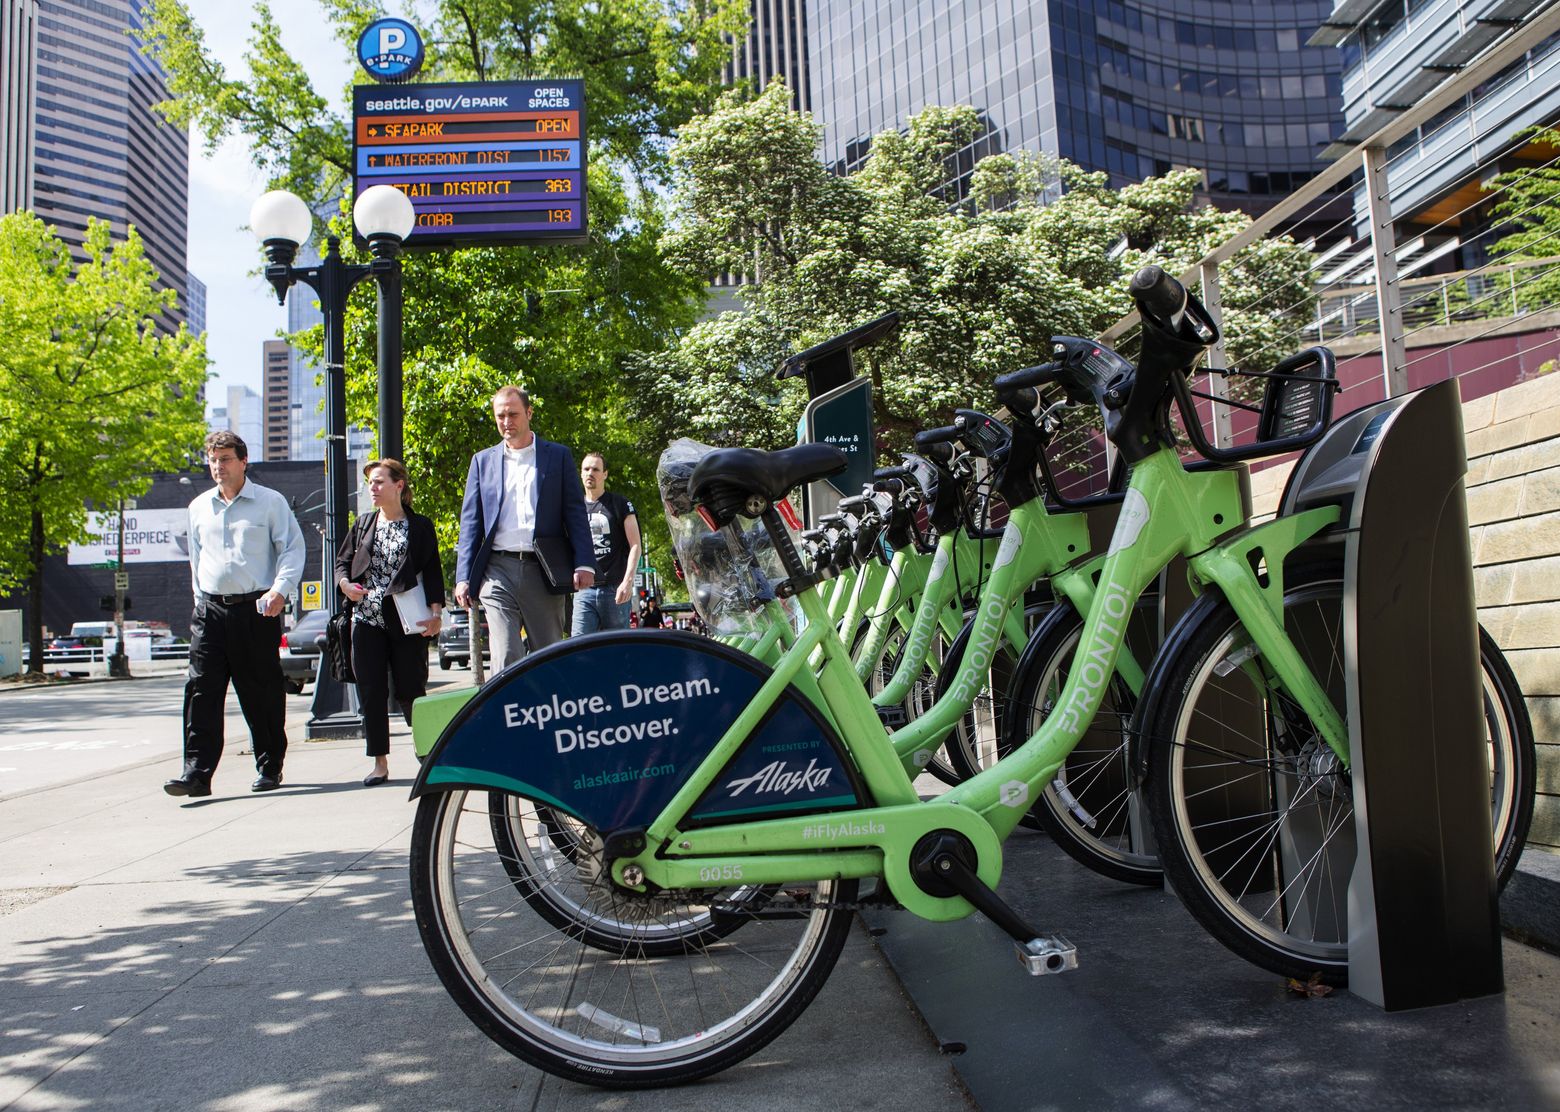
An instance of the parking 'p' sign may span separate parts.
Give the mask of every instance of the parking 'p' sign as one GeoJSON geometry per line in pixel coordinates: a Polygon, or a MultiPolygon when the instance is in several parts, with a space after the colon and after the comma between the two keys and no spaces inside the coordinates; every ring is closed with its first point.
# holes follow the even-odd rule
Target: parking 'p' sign
{"type": "Polygon", "coordinates": [[[377,81],[391,83],[406,81],[419,70],[424,61],[424,48],[420,35],[414,27],[404,20],[396,18],[382,18],[368,26],[358,40],[357,51],[360,63],[366,72],[377,81]]]}

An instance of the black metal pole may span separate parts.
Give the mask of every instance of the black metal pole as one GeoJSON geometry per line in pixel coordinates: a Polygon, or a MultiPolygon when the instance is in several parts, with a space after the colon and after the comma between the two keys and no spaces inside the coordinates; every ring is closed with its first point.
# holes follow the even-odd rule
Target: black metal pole
{"type": "Polygon", "coordinates": [[[378,301],[377,340],[379,455],[404,461],[403,442],[403,380],[402,325],[403,303],[401,267],[398,259],[389,258],[390,267],[376,269],[378,301]]]}
{"type": "MultiPolygon", "coordinates": [[[[338,237],[327,237],[327,251],[318,269],[316,285],[323,317],[327,434],[325,492],[326,499],[322,562],[329,569],[347,531],[348,487],[347,433],[345,387],[345,317],[347,297],[353,285],[368,273],[368,267],[348,267],[341,258],[338,237]]],[[[364,728],[355,686],[336,681],[322,653],[306,733],[309,738],[362,736],[364,728]]],[[[323,600],[333,614],[339,605],[339,591],[333,574],[326,573],[323,600]]]]}

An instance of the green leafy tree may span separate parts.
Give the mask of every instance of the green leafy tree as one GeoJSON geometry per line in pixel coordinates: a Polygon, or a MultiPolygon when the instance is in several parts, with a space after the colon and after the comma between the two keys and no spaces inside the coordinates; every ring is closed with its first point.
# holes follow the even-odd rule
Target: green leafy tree
{"type": "Polygon", "coordinates": [[[67,245],[30,212],[0,216],[0,334],[7,338],[0,352],[0,524],[0,591],[24,586],[29,602],[27,639],[33,648],[30,669],[41,672],[44,556],[85,538],[89,502],[106,507],[147,490],[154,472],[179,468],[199,448],[204,430],[201,390],[206,374],[205,343],[182,326],[176,334],[159,333],[153,320],[176,303],[175,292],[155,286],[158,278],[133,227],[124,243],[112,244],[108,222],[91,219],[84,244],[86,260],[74,268],[67,245]]]}
{"type": "MultiPolygon", "coordinates": [[[[1491,205],[1492,231],[1501,237],[1492,244],[1492,259],[1507,264],[1560,256],[1560,166],[1555,165],[1554,156],[1560,153],[1560,129],[1536,127],[1521,131],[1513,138],[1526,141],[1542,153],[1545,163],[1501,172],[1483,186],[1500,198],[1491,205]]],[[[1560,300],[1560,266],[1554,266],[1525,268],[1496,277],[1498,293],[1484,302],[1482,316],[1497,316],[1510,311],[1513,299],[1521,309],[1531,312],[1553,309],[1560,300]]]]}
{"type": "MultiPolygon", "coordinates": [[[[538,434],[568,444],[577,455],[600,449],[610,462],[614,487],[642,504],[654,505],[653,461],[637,451],[638,399],[620,372],[626,352],[656,352],[692,323],[702,301],[703,276],[667,265],[657,245],[667,229],[668,148],[676,128],[714,103],[732,35],[743,31],[748,7],[738,0],[440,0],[416,7],[428,40],[423,81],[493,81],[555,76],[583,76],[587,106],[589,242],[579,246],[479,249],[411,255],[405,259],[404,387],[406,456],[420,510],[438,522],[447,560],[451,559],[460,497],[470,453],[497,440],[487,400],[496,386],[518,380],[534,395],[538,434]]],[[[206,50],[200,29],[180,0],[155,0],[147,25],[149,48],[168,71],[172,101],[160,107],[172,121],[199,131],[210,147],[235,134],[246,140],[273,187],[291,189],[315,207],[350,208],[350,99],[319,93],[284,49],[270,9],[258,4],[244,74],[230,74],[206,50]]],[[[373,428],[377,412],[373,294],[365,282],[348,305],[348,418],[373,428]]],[[[382,14],[381,5],[360,0],[321,0],[322,24],[349,55],[362,29],[382,14]]],[[[641,516],[654,544],[665,535],[658,513],[641,516]]],[[[347,241],[351,217],[342,215],[331,226],[347,241]]],[[[297,341],[319,351],[318,329],[297,341]]]]}
{"type": "MultiPolygon", "coordinates": [[[[1201,176],[1189,170],[1121,188],[1068,162],[1019,152],[986,158],[975,168],[968,201],[951,203],[944,186],[954,154],[980,133],[978,115],[968,107],[930,107],[910,120],[906,131],[878,135],[863,170],[845,179],[828,174],[815,157],[820,131],[808,115],[792,111],[784,88],[776,83],[754,98],[736,90],[681,131],[673,151],[679,220],[663,242],[670,256],[691,273],[740,272],[759,279],[741,291],[747,312],[703,321],[683,335],[673,356],[638,360],[633,369],[642,396],[655,398],[647,447],[678,433],[773,446],[790,441],[806,395],[800,383],[775,381],[782,357],[894,309],[903,320],[894,342],[868,353],[880,447],[902,447],[913,432],[988,394],[993,376],[1045,359],[1052,334],[1093,335],[1129,310],[1125,279],[1147,260],[1178,272],[1247,224],[1245,215],[1192,206],[1201,176]]],[[[1275,363],[1282,337],[1309,318],[1308,254],[1287,240],[1269,240],[1238,255],[1221,274],[1227,333],[1236,360],[1275,363]]]]}

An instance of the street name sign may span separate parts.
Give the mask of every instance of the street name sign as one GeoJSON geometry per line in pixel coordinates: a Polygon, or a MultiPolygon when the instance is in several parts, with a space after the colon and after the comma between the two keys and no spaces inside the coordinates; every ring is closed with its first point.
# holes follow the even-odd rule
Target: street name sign
{"type": "Polygon", "coordinates": [[[565,80],[362,86],[354,87],[354,196],[377,184],[389,184],[402,191],[412,202],[417,221],[404,246],[409,250],[475,246],[585,242],[587,232],[585,114],[583,80],[565,80]]]}

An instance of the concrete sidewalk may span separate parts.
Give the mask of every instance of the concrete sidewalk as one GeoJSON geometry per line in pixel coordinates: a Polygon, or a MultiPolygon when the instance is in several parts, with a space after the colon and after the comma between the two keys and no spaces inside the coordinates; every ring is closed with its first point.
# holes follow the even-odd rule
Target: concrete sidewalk
{"type": "Polygon", "coordinates": [[[414,762],[404,730],[393,736],[391,785],[366,790],[359,783],[369,766],[360,742],[303,743],[304,700],[293,700],[285,785],[273,794],[251,795],[253,766],[232,734],[210,798],[183,802],[162,794],[161,781],[179,771],[176,757],[0,801],[0,1109],[205,1109],[227,1112],[321,1109],[668,1108],[718,1104],[727,1109],[966,1109],[962,1087],[863,928],[859,928],[822,994],[793,1027],[757,1056],[698,1086],[670,1092],[610,1093],[558,1081],[509,1056],[476,1030],[445,993],[422,950],[410,906],[406,872],[413,807],[406,798],[414,762]]]}

